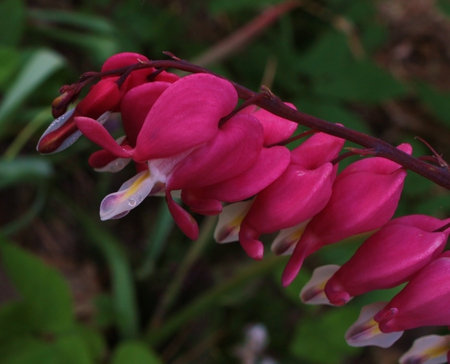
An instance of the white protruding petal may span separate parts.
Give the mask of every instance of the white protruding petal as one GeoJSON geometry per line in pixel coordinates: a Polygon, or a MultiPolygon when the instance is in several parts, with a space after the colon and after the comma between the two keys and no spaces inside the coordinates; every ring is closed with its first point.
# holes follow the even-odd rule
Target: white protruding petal
{"type": "Polygon", "coordinates": [[[101,203],[100,210],[100,216],[101,220],[106,220],[115,218],[119,215],[124,216],[123,213],[127,212],[140,204],[144,198],[148,196],[152,189],[155,183],[155,179],[151,175],[149,171],[142,171],[122,185],[118,192],[106,196],[101,203]]]}
{"type": "MultiPolygon", "coordinates": [[[[74,112],[76,108],[73,108],[53,121],[50,125],[42,135],[37,145],[39,146],[41,139],[43,138],[48,134],[62,127],[70,118],[74,112]]],[[[52,152],[45,154],[52,154],[57,153],[68,148],[82,135],[81,131],[77,130],[66,138],[57,149],[52,152]]],[[[97,120],[100,124],[104,124],[111,116],[111,112],[107,111],[98,118],[97,120]]]]}
{"type": "MultiPolygon", "coordinates": [[[[104,166],[100,168],[95,168],[94,170],[98,172],[109,172],[113,173],[117,172],[121,170],[127,166],[131,160],[131,158],[117,158],[115,159],[104,166]]],[[[126,137],[127,136],[123,136],[115,140],[120,145],[126,137]]]]}
{"type": "Polygon", "coordinates": [[[349,345],[354,347],[369,346],[377,346],[385,348],[389,347],[402,336],[403,331],[390,333],[386,334],[381,332],[376,321],[373,318],[378,311],[385,307],[386,302],[377,302],[363,307],[357,320],[354,324],[350,326],[345,335],[346,340],[349,345]]]}
{"type": "Polygon", "coordinates": [[[279,255],[291,255],[294,249],[296,244],[299,240],[303,233],[310,219],[309,219],[299,224],[289,228],[281,230],[273,242],[271,246],[271,250],[274,254],[279,255]]]}
{"type": "Polygon", "coordinates": [[[412,347],[400,357],[399,362],[402,364],[438,364],[447,362],[447,353],[450,349],[450,335],[443,336],[435,335],[428,335],[415,340],[412,347]]]}
{"type": "Polygon", "coordinates": [[[335,265],[326,265],[317,268],[314,270],[311,278],[303,288],[300,293],[300,297],[303,303],[310,304],[326,304],[331,305],[328,299],[325,294],[324,289],[327,282],[331,277],[341,266],[335,265]]]}
{"type": "Polygon", "coordinates": [[[237,241],[239,240],[238,236],[240,228],[241,223],[253,203],[253,200],[249,200],[231,204],[224,207],[222,211],[219,215],[219,219],[216,227],[214,233],[214,237],[217,243],[227,243],[237,241]]]}

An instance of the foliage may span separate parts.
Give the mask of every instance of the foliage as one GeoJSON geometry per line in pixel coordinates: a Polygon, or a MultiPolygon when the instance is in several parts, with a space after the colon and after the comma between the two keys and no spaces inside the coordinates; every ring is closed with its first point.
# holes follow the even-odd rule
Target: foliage
{"type": "MultiPolygon", "coordinates": [[[[113,2],[102,0],[57,2],[2,0],[0,4],[4,32],[0,33],[0,207],[0,265],[17,294],[9,295],[0,288],[0,364],[46,363],[219,363],[236,362],[235,347],[243,342],[243,331],[249,323],[262,322],[268,327],[270,339],[266,352],[280,363],[344,363],[361,354],[361,349],[349,349],[341,337],[365,302],[356,300],[348,307],[338,310],[318,310],[301,305],[297,294],[314,266],[326,263],[330,254],[348,257],[355,249],[355,242],[344,242],[309,259],[300,278],[289,289],[281,290],[279,280],[282,259],[269,258],[262,264],[250,262],[235,245],[217,246],[211,240],[212,221],[204,220],[205,236],[198,242],[189,242],[175,229],[165,207],[156,200],[146,201],[143,208],[120,221],[101,223],[96,215],[100,198],[120,184],[114,176],[97,175],[91,172],[85,161],[94,148],[82,139],[64,153],[43,159],[34,151],[39,136],[51,121],[50,106],[61,85],[73,83],[82,72],[97,70],[106,58],[117,52],[134,51],[158,60],[167,49],[183,59],[195,59],[243,26],[267,7],[282,2],[253,0],[239,1],[131,1],[113,2]],[[81,267],[88,263],[95,267],[93,278],[98,288],[87,300],[95,305],[84,322],[77,314],[80,308],[74,297],[73,278],[62,274],[64,264],[81,267]]],[[[412,139],[418,129],[427,131],[426,140],[448,155],[442,140],[449,132],[450,113],[447,93],[429,80],[413,76],[400,78],[377,60],[377,53],[390,44],[389,27],[379,21],[375,1],[311,0],[287,13],[237,49],[209,66],[213,70],[252,89],[257,89],[263,81],[272,91],[304,112],[381,137],[394,144],[407,140],[415,146],[415,155],[431,154],[422,144],[412,139]],[[422,126],[414,130],[407,126],[395,125],[387,110],[394,105],[413,104],[423,115],[422,126]]],[[[398,214],[423,213],[446,218],[450,210],[449,194],[420,177],[409,175],[398,214]]],[[[448,15],[448,5],[440,0],[439,4],[448,15]]]]}

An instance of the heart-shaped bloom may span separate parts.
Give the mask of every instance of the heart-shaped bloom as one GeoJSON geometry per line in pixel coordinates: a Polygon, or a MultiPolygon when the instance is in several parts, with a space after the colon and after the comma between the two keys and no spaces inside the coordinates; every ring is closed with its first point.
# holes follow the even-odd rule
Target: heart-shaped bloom
{"type": "Polygon", "coordinates": [[[450,299],[450,251],[446,251],[411,278],[409,282],[386,306],[375,315],[374,319],[377,321],[382,332],[387,333],[406,330],[424,326],[437,326],[450,325],[450,311],[448,308],[448,303],[450,299]]]}
{"type": "MultiPolygon", "coordinates": [[[[148,82],[148,77],[156,71],[152,67],[135,70],[128,74],[123,83],[118,76],[105,76],[96,84],[92,87],[86,97],[77,104],[75,108],[64,113],[64,110],[75,97],[68,91],[56,99],[54,103],[52,104],[54,108],[53,113],[59,116],[48,128],[44,133],[38,142],[37,149],[41,154],[49,154],[58,152],[64,150],[76,141],[83,134],[78,130],[74,117],[81,116],[97,119],[108,112],[118,111],[120,106],[121,100],[127,92],[137,86],[148,82]],[[120,88],[118,82],[122,83],[120,88]]],[[[147,57],[136,53],[125,52],[112,56],[103,64],[101,72],[106,72],[135,64],[148,61],[147,57]]],[[[154,78],[154,81],[162,81],[172,83],[180,78],[176,75],[163,71],[154,78]]],[[[107,118],[106,114],[99,122],[104,122],[107,118]]],[[[72,86],[65,89],[72,89],[72,86]]]]}
{"type": "Polygon", "coordinates": [[[249,256],[255,259],[263,259],[263,245],[258,239],[262,233],[271,233],[297,225],[318,213],[327,203],[331,195],[331,190],[337,169],[330,161],[336,158],[345,140],[322,133],[317,133],[291,152],[291,159],[290,164],[279,178],[258,194],[251,208],[242,222],[239,234],[240,243],[249,256]]]}
{"type": "MultiPolygon", "coordinates": [[[[361,160],[351,164],[340,173],[336,179],[331,197],[326,206],[309,222],[294,251],[283,273],[282,280],[283,287],[289,285],[297,275],[305,258],[325,245],[334,243],[349,237],[377,229],[386,224],[392,217],[397,207],[406,173],[398,164],[381,157],[375,157],[361,160]]],[[[403,143],[398,149],[411,153],[411,146],[403,143]]]]}
{"type": "Polygon", "coordinates": [[[439,219],[423,215],[409,215],[392,220],[364,242],[355,253],[328,281],[325,287],[325,292],[332,305],[343,305],[352,297],[375,290],[392,288],[409,280],[412,276],[438,256],[443,251],[450,231],[442,232],[433,232],[446,224],[439,219]]]}

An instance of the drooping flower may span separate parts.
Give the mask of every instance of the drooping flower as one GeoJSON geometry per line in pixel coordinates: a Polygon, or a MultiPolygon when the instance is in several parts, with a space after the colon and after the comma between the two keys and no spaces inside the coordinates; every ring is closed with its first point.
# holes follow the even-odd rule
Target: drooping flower
{"type": "Polygon", "coordinates": [[[262,259],[263,253],[263,245],[258,239],[261,234],[274,232],[297,225],[318,213],[327,203],[331,195],[331,189],[337,169],[330,161],[336,158],[344,143],[342,139],[321,133],[317,133],[291,152],[291,162],[281,176],[258,194],[251,208],[242,222],[239,234],[239,241],[248,255],[255,259],[262,259]]]}
{"type": "MultiPolygon", "coordinates": [[[[305,258],[327,244],[331,244],[352,236],[377,229],[386,224],[392,217],[397,207],[406,173],[398,164],[384,158],[376,157],[361,160],[351,164],[339,174],[333,186],[333,191],[330,199],[326,206],[309,222],[294,251],[283,273],[282,280],[283,287],[289,285],[297,275],[305,258]]],[[[398,149],[411,153],[411,146],[403,143],[398,149]]]]}
{"type": "MultiPolygon", "coordinates": [[[[80,92],[76,85],[68,86],[64,86],[61,91],[67,90],[63,94],[54,101],[52,105],[54,116],[58,118],[49,126],[40,139],[37,146],[37,150],[43,154],[55,153],[64,150],[76,141],[82,134],[78,129],[76,124],[74,118],[78,116],[83,116],[95,119],[102,117],[98,122],[103,123],[108,119],[108,112],[118,111],[122,99],[127,92],[137,86],[148,82],[148,76],[156,71],[153,67],[135,70],[128,74],[123,80],[117,76],[105,76],[96,84],[91,89],[84,99],[73,109],[65,112],[69,103],[73,101],[80,92]]],[[[135,64],[148,61],[147,57],[136,53],[124,52],[112,56],[103,64],[101,72],[106,72],[135,64]]],[[[162,81],[172,83],[180,78],[176,75],[163,71],[154,78],[154,81],[162,81]]]]}
{"type": "Polygon", "coordinates": [[[332,305],[343,305],[352,297],[374,290],[391,288],[406,282],[417,272],[438,256],[444,249],[449,232],[433,232],[446,223],[438,219],[423,215],[411,215],[394,219],[389,222],[364,242],[355,253],[328,281],[325,287],[325,292],[332,305]]]}
{"type": "Polygon", "coordinates": [[[376,314],[374,318],[379,324],[381,331],[387,333],[406,330],[418,327],[438,325],[450,325],[450,311],[448,308],[448,303],[450,299],[450,251],[446,251],[411,278],[409,282],[385,307],[376,314]]]}

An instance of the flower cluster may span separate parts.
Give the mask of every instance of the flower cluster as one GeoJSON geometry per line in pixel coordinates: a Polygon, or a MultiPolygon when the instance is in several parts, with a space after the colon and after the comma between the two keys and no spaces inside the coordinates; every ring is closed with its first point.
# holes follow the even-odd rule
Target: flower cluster
{"type": "MultiPolygon", "coordinates": [[[[220,215],[214,238],[219,242],[238,241],[249,256],[258,260],[263,259],[264,249],[260,235],[279,232],[272,245],[273,253],[291,255],[282,276],[282,286],[287,286],[296,278],[305,258],[325,246],[362,233],[373,233],[343,267],[329,266],[318,268],[301,293],[302,300],[308,303],[326,303],[338,306],[344,305],[353,297],[373,290],[390,288],[409,282],[389,303],[377,303],[364,308],[358,321],[348,330],[347,339],[352,346],[371,345],[388,346],[398,338],[404,330],[427,325],[450,325],[450,312],[446,303],[450,295],[450,253],[443,251],[450,231],[447,227],[448,222],[422,215],[413,215],[392,219],[398,204],[407,172],[400,164],[381,157],[370,157],[356,161],[338,173],[338,157],[344,145],[344,139],[321,132],[315,133],[291,151],[284,144],[296,130],[297,124],[251,104],[238,106],[238,94],[234,85],[225,79],[206,73],[196,73],[181,78],[164,70],[140,66],[149,61],[146,57],[135,53],[122,53],[107,59],[98,75],[99,80],[72,110],[66,111],[68,106],[79,94],[84,81],[60,89],[62,95],[52,104],[55,120],[40,139],[37,150],[44,154],[62,151],[83,135],[102,148],[89,157],[89,164],[98,171],[118,172],[132,161],[137,174],[124,183],[118,191],[105,197],[100,206],[101,220],[120,218],[137,206],[148,196],[163,195],[176,224],[191,239],[198,238],[198,225],[189,212],[176,202],[175,195],[193,212],[204,215],[220,215]],[[115,140],[108,130],[108,124],[117,122],[119,114],[124,136],[115,140]]],[[[437,353],[447,355],[450,339],[426,339],[414,346],[403,362],[427,363],[435,359],[437,353]],[[441,348],[433,351],[429,345],[441,348]]],[[[412,149],[409,144],[401,144],[397,149],[411,155],[412,149]]]]}

